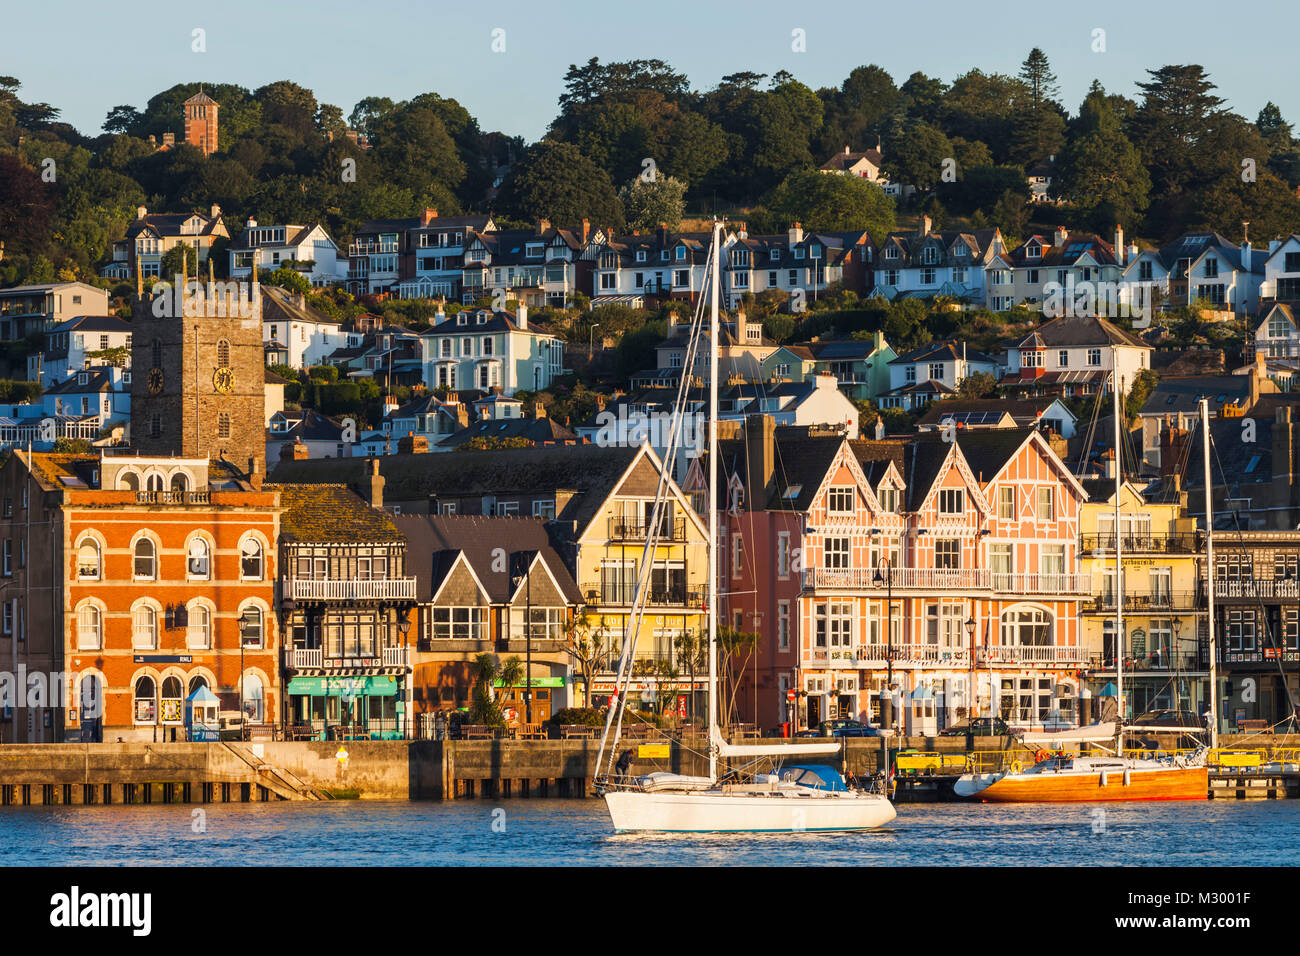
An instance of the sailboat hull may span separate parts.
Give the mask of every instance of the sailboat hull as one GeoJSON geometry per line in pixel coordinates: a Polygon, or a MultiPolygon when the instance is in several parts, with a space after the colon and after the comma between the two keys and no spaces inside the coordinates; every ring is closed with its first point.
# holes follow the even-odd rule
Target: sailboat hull
{"type": "Polygon", "coordinates": [[[885,825],[897,817],[893,805],[884,797],[854,794],[817,797],[706,793],[648,793],[631,791],[605,793],[605,799],[615,831],[702,832],[786,832],[867,830],[885,825]]]}
{"type": "Polygon", "coordinates": [[[957,794],[977,801],[1017,803],[1038,802],[1057,802],[1186,801],[1208,799],[1208,770],[1204,767],[1130,770],[1127,774],[1121,772],[1074,774],[1004,774],[985,785],[988,775],[962,777],[955,788],[957,794]]]}

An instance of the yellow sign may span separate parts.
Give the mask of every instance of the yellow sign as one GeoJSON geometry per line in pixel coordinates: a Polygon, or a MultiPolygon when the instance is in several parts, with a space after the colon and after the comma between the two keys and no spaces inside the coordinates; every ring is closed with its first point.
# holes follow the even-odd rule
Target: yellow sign
{"type": "Polygon", "coordinates": [[[657,743],[655,744],[642,744],[638,746],[638,758],[666,758],[670,756],[670,745],[666,743],[657,743]]]}

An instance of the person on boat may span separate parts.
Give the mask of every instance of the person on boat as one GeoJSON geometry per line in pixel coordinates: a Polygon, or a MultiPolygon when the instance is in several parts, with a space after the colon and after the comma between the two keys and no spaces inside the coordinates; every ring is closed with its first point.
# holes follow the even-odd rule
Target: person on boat
{"type": "Polygon", "coordinates": [[[616,763],[615,768],[617,772],[620,776],[627,776],[634,756],[634,750],[630,748],[622,753],[616,763]]]}

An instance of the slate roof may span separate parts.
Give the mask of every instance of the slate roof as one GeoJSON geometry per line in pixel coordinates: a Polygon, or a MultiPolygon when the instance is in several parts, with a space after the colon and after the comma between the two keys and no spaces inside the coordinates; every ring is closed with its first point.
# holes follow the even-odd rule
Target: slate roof
{"type": "MultiPolygon", "coordinates": [[[[550,494],[559,488],[578,492],[557,516],[558,520],[575,521],[580,532],[592,519],[638,454],[637,448],[587,444],[469,452],[384,455],[378,459],[381,473],[386,479],[385,499],[400,501],[426,500],[431,496],[458,497],[523,495],[531,492],[550,494]]],[[[367,461],[358,457],[280,461],[270,473],[271,480],[300,483],[360,483],[366,477],[367,461]]]]}
{"type": "Polygon", "coordinates": [[[317,484],[278,484],[266,483],[263,490],[279,491],[283,510],[280,527],[282,538],[298,542],[358,543],[403,540],[390,514],[380,509],[372,508],[352,490],[343,485],[317,484]]]}
{"type": "MultiPolygon", "coordinates": [[[[963,345],[952,340],[943,340],[925,344],[909,351],[889,362],[890,365],[900,365],[939,361],[944,362],[961,360],[963,356],[963,345]]],[[[966,346],[965,351],[965,361],[991,364],[996,364],[992,357],[978,350],[966,346]]]]}
{"type": "Polygon", "coordinates": [[[1019,349],[1025,348],[1118,345],[1138,347],[1149,351],[1152,347],[1132,333],[1118,327],[1104,318],[1089,316],[1070,315],[1053,319],[1039,326],[1029,335],[1018,341],[1013,347],[1019,349]]]}
{"type": "MultiPolygon", "coordinates": [[[[1027,425],[1033,422],[1058,400],[1054,396],[1017,399],[951,399],[932,405],[926,413],[918,420],[917,425],[937,425],[950,416],[963,413],[982,412],[1007,412],[1018,424],[1027,425]]],[[[1074,418],[1067,407],[1065,412],[1074,418]]]]}
{"type": "Polygon", "coordinates": [[[493,604],[507,604],[515,591],[510,579],[518,573],[521,562],[530,562],[534,552],[540,557],[570,603],[577,605],[583,603],[580,590],[558,552],[552,547],[545,521],[526,517],[401,515],[393,518],[394,524],[407,540],[405,563],[406,571],[417,578],[417,595],[419,600],[430,600],[454,565],[457,555],[463,554],[493,604]],[[501,551],[511,556],[510,573],[503,573],[497,560],[501,551]]]}
{"type": "MultiPolygon", "coordinates": [[[[844,440],[841,436],[810,437],[795,430],[779,428],[775,431],[774,450],[774,487],[768,501],[762,504],[763,509],[782,511],[806,511],[810,505],[844,440]]],[[[744,437],[718,442],[720,470],[729,480],[732,475],[738,476],[743,483],[748,472],[744,437]]],[[[726,507],[726,482],[719,480],[718,494],[722,501],[719,507],[726,507]]],[[[755,503],[749,502],[746,507],[753,507],[755,503]]]]}
{"type": "MultiPolygon", "coordinates": [[[[77,370],[56,384],[49,386],[45,389],[45,394],[59,394],[110,391],[114,390],[112,380],[111,369],[106,366],[94,366],[89,369],[77,370]],[[86,384],[77,384],[80,374],[86,374],[88,378],[86,384]]],[[[129,392],[129,386],[122,385],[119,390],[129,392]]]]}
{"type": "Polygon", "coordinates": [[[1248,403],[1250,394],[1250,378],[1246,375],[1222,375],[1218,376],[1198,376],[1162,378],[1150,394],[1138,414],[1145,415],[1158,415],[1198,412],[1201,397],[1208,398],[1216,411],[1225,403],[1243,399],[1248,403]]]}
{"type": "Polygon", "coordinates": [[[305,409],[300,411],[285,410],[276,414],[293,423],[287,431],[269,433],[272,441],[291,441],[295,440],[337,442],[341,440],[343,425],[311,409],[305,409]]]}
{"type": "Polygon", "coordinates": [[[846,171],[861,159],[865,159],[879,169],[883,160],[880,151],[875,148],[857,152],[844,152],[836,153],[819,167],[819,170],[841,172],[846,171]]]}
{"type": "Polygon", "coordinates": [[[498,439],[523,438],[537,445],[554,442],[577,442],[582,441],[573,431],[548,417],[536,418],[522,418],[490,419],[473,423],[453,433],[440,441],[438,446],[456,448],[476,438],[493,438],[498,439]]]}

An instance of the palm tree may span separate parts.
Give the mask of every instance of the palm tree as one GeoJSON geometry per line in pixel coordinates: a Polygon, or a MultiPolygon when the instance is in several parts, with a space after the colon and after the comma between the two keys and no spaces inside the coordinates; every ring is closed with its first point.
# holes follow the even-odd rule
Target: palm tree
{"type": "Polygon", "coordinates": [[[517,686],[523,678],[523,664],[516,655],[501,662],[491,653],[483,653],[476,656],[472,669],[476,682],[472,692],[470,712],[470,722],[496,727],[504,727],[506,722],[497,698],[496,686],[508,687],[517,686]]]}
{"type": "Polygon", "coordinates": [[[689,718],[694,722],[695,716],[695,680],[697,671],[706,667],[707,641],[702,635],[687,631],[677,636],[673,642],[678,662],[685,665],[690,679],[689,691],[690,707],[689,718]]]}

